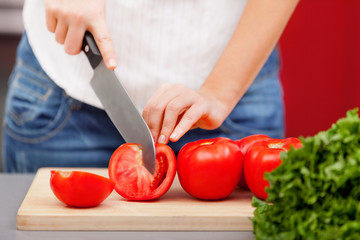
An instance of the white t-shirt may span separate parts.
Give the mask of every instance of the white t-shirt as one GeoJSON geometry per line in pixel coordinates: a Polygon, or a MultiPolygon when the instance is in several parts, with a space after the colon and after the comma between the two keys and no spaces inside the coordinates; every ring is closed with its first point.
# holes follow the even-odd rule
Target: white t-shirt
{"type": "MultiPolygon", "coordinates": [[[[229,41],[241,16],[246,0],[110,0],[106,0],[106,19],[114,45],[118,60],[117,74],[140,113],[147,102],[160,85],[167,82],[182,84],[192,89],[198,89],[202,84],[209,74],[229,41]]],[[[64,46],[57,43],[54,34],[49,32],[46,27],[44,0],[25,0],[23,15],[25,29],[32,49],[43,69],[56,84],[65,90],[68,95],[85,103],[101,108],[103,107],[89,84],[93,71],[84,53],[74,56],[66,54],[64,50],[64,46]]]]}

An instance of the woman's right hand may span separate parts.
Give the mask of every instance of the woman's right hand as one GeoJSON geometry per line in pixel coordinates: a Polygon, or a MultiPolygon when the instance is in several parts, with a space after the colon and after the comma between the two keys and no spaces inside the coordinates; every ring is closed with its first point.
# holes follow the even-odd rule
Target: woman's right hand
{"type": "Polygon", "coordinates": [[[117,63],[115,51],[109,31],[106,24],[105,13],[105,0],[45,0],[46,18],[47,27],[50,32],[55,33],[55,38],[57,42],[64,45],[65,52],[72,55],[80,54],[85,31],[88,31],[92,33],[102,55],[106,66],[110,69],[116,68],[117,63]]]}

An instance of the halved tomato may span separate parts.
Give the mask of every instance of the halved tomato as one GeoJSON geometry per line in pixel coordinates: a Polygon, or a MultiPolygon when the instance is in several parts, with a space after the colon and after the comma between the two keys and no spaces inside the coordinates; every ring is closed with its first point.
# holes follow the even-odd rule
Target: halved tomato
{"type": "Polygon", "coordinates": [[[74,207],[93,207],[98,205],[106,199],[111,193],[114,189],[115,183],[111,180],[105,177],[95,174],[87,172],[77,171],[67,171],[51,170],[50,186],[55,196],[62,202],[69,206],[74,207]]]}
{"type": "Polygon", "coordinates": [[[175,177],[176,171],[176,158],[174,152],[169,146],[162,144],[155,144],[156,156],[156,163],[154,176],[145,167],[143,163],[142,152],[141,145],[133,143],[125,143],[115,150],[110,160],[108,169],[110,178],[115,182],[115,190],[123,197],[129,200],[151,200],[156,199],[164,195],[170,188],[175,177]]]}

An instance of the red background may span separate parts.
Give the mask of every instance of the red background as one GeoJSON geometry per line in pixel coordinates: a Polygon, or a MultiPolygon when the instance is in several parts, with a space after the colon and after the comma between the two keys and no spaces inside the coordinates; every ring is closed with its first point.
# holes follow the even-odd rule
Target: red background
{"type": "Polygon", "coordinates": [[[301,0],[300,1],[280,40],[280,46],[282,58],[282,67],[281,78],[283,83],[284,91],[286,122],[286,136],[310,136],[327,129],[338,119],[345,116],[347,110],[360,106],[360,0],[301,0]]]}

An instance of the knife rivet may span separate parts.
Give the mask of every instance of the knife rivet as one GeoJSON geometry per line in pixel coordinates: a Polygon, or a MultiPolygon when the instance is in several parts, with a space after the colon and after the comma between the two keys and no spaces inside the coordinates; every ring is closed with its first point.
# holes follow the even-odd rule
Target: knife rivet
{"type": "Polygon", "coordinates": [[[89,52],[89,45],[85,45],[85,51],[86,53],[89,52]]]}

